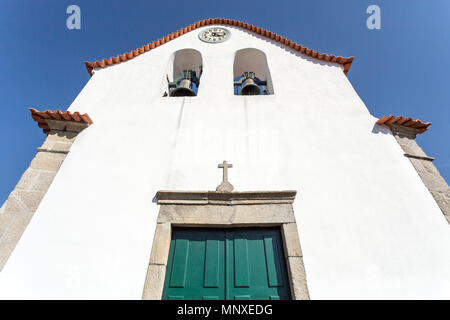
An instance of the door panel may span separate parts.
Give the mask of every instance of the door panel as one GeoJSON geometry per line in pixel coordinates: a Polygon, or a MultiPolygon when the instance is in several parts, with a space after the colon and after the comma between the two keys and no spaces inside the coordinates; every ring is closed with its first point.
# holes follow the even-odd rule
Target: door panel
{"type": "Polygon", "coordinates": [[[177,299],[173,297],[183,297],[184,300],[208,300],[210,299],[225,300],[225,264],[224,260],[225,250],[224,246],[225,242],[225,233],[221,231],[196,229],[199,231],[179,228],[173,230],[163,293],[163,299],[177,299]]]}
{"type": "Polygon", "coordinates": [[[179,288],[184,288],[185,286],[186,272],[189,253],[189,241],[186,239],[177,239],[175,243],[174,256],[174,260],[173,265],[177,267],[172,269],[170,281],[170,286],[174,288],[178,287],[179,288]]]}
{"type": "Polygon", "coordinates": [[[249,287],[249,277],[248,256],[248,251],[247,240],[244,236],[234,235],[231,233],[228,234],[234,238],[234,287],[249,287]]]}
{"type": "Polygon", "coordinates": [[[206,242],[205,265],[204,284],[204,288],[219,288],[220,261],[221,256],[224,253],[220,249],[220,243],[219,239],[207,239],[206,242]]]}
{"type": "Polygon", "coordinates": [[[282,276],[282,267],[281,263],[283,258],[280,251],[281,245],[279,241],[278,237],[273,237],[264,235],[263,239],[264,243],[264,247],[266,263],[269,287],[282,287],[284,284],[284,280],[282,276]]]}
{"type": "Polygon", "coordinates": [[[290,291],[280,238],[280,232],[276,229],[238,229],[227,231],[226,255],[227,287],[227,299],[245,299],[258,300],[281,299],[290,299],[290,291]],[[242,279],[246,280],[245,284],[242,279]]]}
{"type": "Polygon", "coordinates": [[[279,229],[269,228],[212,229],[192,228],[180,228],[173,230],[163,294],[163,299],[208,300],[269,300],[290,299],[290,292],[279,229]]]}

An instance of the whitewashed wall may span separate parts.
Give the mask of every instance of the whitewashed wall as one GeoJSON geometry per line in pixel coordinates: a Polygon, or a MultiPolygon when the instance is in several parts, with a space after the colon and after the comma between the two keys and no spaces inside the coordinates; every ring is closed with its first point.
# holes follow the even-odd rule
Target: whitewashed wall
{"type": "Polygon", "coordinates": [[[450,228],[438,207],[392,135],[384,128],[374,127],[375,118],[371,116],[344,74],[340,65],[321,62],[291,51],[283,46],[238,29],[231,28],[231,40],[220,44],[206,44],[197,39],[199,29],[127,62],[97,71],[70,107],[71,111],[87,112],[94,121],[93,125],[80,134],[13,254],[0,275],[0,298],[110,298],[141,299],[158,209],[152,197],[161,189],[190,190],[214,190],[221,180],[221,172],[216,165],[226,159],[233,164],[229,178],[237,191],[298,189],[295,208],[311,298],[450,298],[450,228]],[[168,60],[174,51],[184,48],[194,48],[202,53],[204,69],[198,96],[190,98],[161,98],[160,88],[168,60]],[[275,92],[272,96],[233,96],[233,61],[236,50],[252,47],[266,52],[275,92]]]}

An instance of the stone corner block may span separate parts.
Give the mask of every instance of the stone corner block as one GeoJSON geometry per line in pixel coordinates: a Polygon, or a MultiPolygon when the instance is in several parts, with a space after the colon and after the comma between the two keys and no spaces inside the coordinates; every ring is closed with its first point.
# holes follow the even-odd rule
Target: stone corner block
{"type": "Polygon", "coordinates": [[[152,249],[150,259],[150,264],[166,265],[167,263],[170,245],[171,239],[171,227],[170,223],[157,223],[153,241],[152,249]]]}
{"type": "Polygon", "coordinates": [[[66,156],[66,154],[64,153],[56,153],[42,152],[42,151],[37,153],[35,157],[32,161],[30,165],[30,168],[34,169],[38,169],[52,171],[58,171],[60,167],[66,156]]]}
{"type": "Polygon", "coordinates": [[[9,213],[0,213],[0,238],[1,238],[13,220],[13,219],[16,215],[17,214],[9,213]]]}
{"type": "Polygon", "coordinates": [[[28,209],[25,204],[22,203],[20,199],[15,195],[13,191],[9,196],[5,202],[2,208],[3,212],[1,213],[6,214],[4,213],[13,214],[17,214],[25,212],[28,212],[28,209]]]}
{"type": "Polygon", "coordinates": [[[164,283],[165,278],[166,266],[162,265],[150,264],[148,268],[144,288],[142,298],[144,300],[161,300],[164,283]]]}
{"type": "Polygon", "coordinates": [[[26,207],[26,211],[24,212],[30,213],[34,213],[37,209],[44,196],[46,192],[47,191],[30,191],[20,190],[17,190],[13,191],[14,196],[19,200],[22,205],[26,207]]]}
{"type": "Polygon", "coordinates": [[[288,265],[289,275],[291,283],[291,289],[294,300],[310,300],[307,286],[306,275],[304,267],[303,260],[301,257],[288,257],[287,261],[288,265]]]}
{"type": "Polygon", "coordinates": [[[0,243],[0,267],[3,267],[6,263],[9,257],[15,248],[18,242],[29,223],[32,217],[32,214],[15,214],[13,220],[3,234],[0,243]]]}
{"type": "Polygon", "coordinates": [[[285,256],[288,257],[302,257],[302,252],[298,233],[297,224],[295,223],[284,223],[286,224],[282,224],[282,234],[285,245],[285,256]]]}

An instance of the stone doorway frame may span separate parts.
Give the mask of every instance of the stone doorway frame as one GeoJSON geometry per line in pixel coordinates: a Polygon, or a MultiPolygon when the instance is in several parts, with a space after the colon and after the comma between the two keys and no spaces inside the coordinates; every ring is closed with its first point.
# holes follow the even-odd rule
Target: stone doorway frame
{"type": "Polygon", "coordinates": [[[255,227],[279,227],[281,232],[284,253],[290,285],[292,300],[309,300],[309,296],[301,248],[292,204],[295,199],[296,191],[289,190],[287,191],[228,192],[207,191],[203,192],[171,191],[158,191],[156,195],[157,202],[160,206],[157,222],[142,298],[146,300],[160,300],[162,295],[173,227],[193,227],[222,228],[255,227]]]}

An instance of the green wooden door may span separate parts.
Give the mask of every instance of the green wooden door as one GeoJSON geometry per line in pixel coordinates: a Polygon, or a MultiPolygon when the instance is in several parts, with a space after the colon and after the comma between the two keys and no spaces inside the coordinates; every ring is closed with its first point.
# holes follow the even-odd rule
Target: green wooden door
{"type": "Polygon", "coordinates": [[[246,228],[223,230],[217,229],[196,229],[180,228],[173,230],[163,293],[163,299],[180,300],[212,300],[246,300],[290,299],[290,292],[280,234],[279,230],[271,228],[261,229],[255,229],[246,228]]]}
{"type": "Polygon", "coordinates": [[[220,231],[210,230],[204,230],[198,231],[180,228],[173,231],[169,255],[163,294],[163,299],[176,300],[225,300],[225,262],[224,258],[225,246],[225,233],[220,231]]]}

